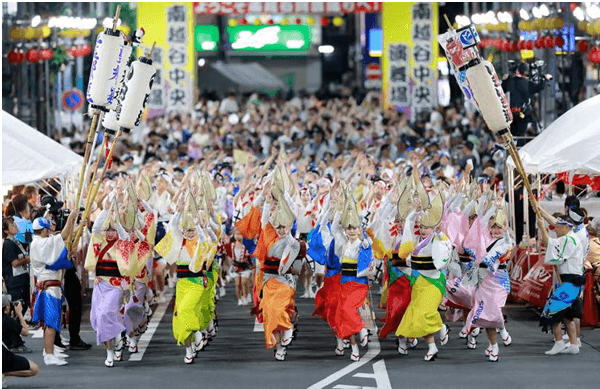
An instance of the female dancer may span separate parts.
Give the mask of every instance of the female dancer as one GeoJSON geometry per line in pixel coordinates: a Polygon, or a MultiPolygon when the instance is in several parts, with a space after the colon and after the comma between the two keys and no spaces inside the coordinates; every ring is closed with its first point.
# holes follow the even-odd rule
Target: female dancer
{"type": "Polygon", "coordinates": [[[480,241],[484,240],[487,245],[482,260],[477,259],[469,275],[476,283],[473,307],[467,316],[467,333],[474,326],[485,328],[489,344],[485,352],[491,362],[498,361],[499,348],[496,339],[496,328],[504,328],[504,320],[502,308],[505,304],[510,288],[509,276],[506,270],[506,261],[510,256],[514,243],[507,231],[507,223],[506,210],[502,204],[498,204],[498,212],[494,205],[482,218],[478,218],[474,223],[480,223],[480,241]],[[488,221],[495,215],[488,229],[488,221]]]}
{"type": "MultiPolygon", "coordinates": [[[[445,293],[446,277],[441,270],[446,267],[450,257],[452,246],[446,235],[439,231],[439,225],[442,218],[443,204],[441,195],[437,194],[434,199],[429,209],[419,217],[418,225],[419,229],[419,239],[415,233],[415,221],[418,215],[414,209],[406,218],[400,251],[411,255],[410,264],[414,281],[411,293],[411,300],[408,307],[396,332],[397,337],[412,338],[424,337],[428,345],[428,351],[424,358],[425,361],[434,361],[438,352],[435,342],[434,334],[439,331],[443,344],[448,341],[447,327],[442,322],[438,309],[445,293]]],[[[422,200],[416,200],[418,208],[423,206],[422,200]]]]}
{"type": "MultiPolygon", "coordinates": [[[[366,301],[369,286],[367,277],[360,275],[367,269],[372,268],[373,255],[370,243],[365,233],[361,229],[357,206],[347,186],[342,186],[344,209],[343,214],[337,212],[332,225],[332,233],[335,239],[334,250],[336,256],[341,259],[341,273],[339,299],[334,320],[335,324],[334,328],[338,341],[338,350],[343,344],[343,339],[349,339],[352,348],[351,361],[360,361],[360,355],[356,335],[359,335],[359,342],[364,348],[368,342],[368,332],[358,310],[366,301]]],[[[338,200],[337,195],[332,199],[335,204],[338,200]]]]}
{"type": "Polygon", "coordinates": [[[201,324],[201,320],[204,301],[202,297],[207,287],[207,277],[203,267],[207,257],[199,249],[201,226],[195,221],[198,211],[192,194],[188,193],[184,208],[181,201],[177,210],[168,225],[166,235],[154,249],[170,264],[177,264],[176,271],[178,278],[176,286],[176,298],[173,319],[173,333],[178,344],[184,343],[186,347],[184,361],[187,365],[194,363],[195,350],[192,344],[192,335],[196,332],[204,329],[201,324]]]}

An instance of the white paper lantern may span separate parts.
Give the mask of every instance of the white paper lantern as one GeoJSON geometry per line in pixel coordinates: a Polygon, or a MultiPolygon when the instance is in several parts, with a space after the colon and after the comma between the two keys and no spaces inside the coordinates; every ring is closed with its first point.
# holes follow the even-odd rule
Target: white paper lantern
{"type": "Polygon", "coordinates": [[[117,87],[119,69],[124,57],[124,40],[120,31],[113,32],[109,28],[98,35],[94,52],[86,97],[87,101],[91,104],[93,108],[107,110],[107,106],[113,102],[117,87]]]}
{"type": "Polygon", "coordinates": [[[115,134],[119,129],[119,124],[117,119],[117,115],[115,110],[110,110],[109,112],[105,114],[102,122],[102,126],[104,127],[106,133],[110,134],[111,135],[115,134]]]}
{"type": "Polygon", "coordinates": [[[127,73],[129,69],[128,64],[130,58],[132,53],[133,49],[132,45],[125,43],[123,50],[123,57],[121,65],[119,68],[119,73],[117,79],[117,88],[112,102],[109,106],[109,109],[113,110],[116,109],[119,96],[122,91],[127,73]]]}
{"type": "Polygon", "coordinates": [[[512,121],[512,114],[506,98],[503,91],[493,66],[490,62],[486,61],[471,67],[466,72],[467,80],[472,91],[479,110],[486,123],[492,132],[497,132],[508,129],[512,121]]]}
{"type": "Polygon", "coordinates": [[[151,60],[143,57],[132,63],[128,72],[118,103],[116,111],[118,123],[120,127],[125,133],[129,133],[132,129],[138,126],[141,122],[143,111],[146,107],[156,72],[156,68],[152,64],[151,60]]]}

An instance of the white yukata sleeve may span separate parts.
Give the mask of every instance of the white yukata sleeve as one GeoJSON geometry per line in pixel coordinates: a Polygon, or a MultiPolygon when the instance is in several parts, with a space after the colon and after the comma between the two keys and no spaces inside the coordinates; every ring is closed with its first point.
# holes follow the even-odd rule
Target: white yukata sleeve
{"type": "Polygon", "coordinates": [[[270,214],[271,204],[267,202],[266,201],[263,205],[263,208],[261,214],[261,225],[263,229],[267,224],[269,222],[269,218],[270,214]]]}
{"type": "Polygon", "coordinates": [[[30,248],[32,260],[48,265],[53,265],[57,260],[66,246],[60,234],[55,235],[47,238],[35,239],[31,244],[31,248],[30,248]]]}
{"type": "Polygon", "coordinates": [[[452,251],[452,245],[450,241],[446,236],[442,234],[437,234],[434,238],[432,245],[432,256],[435,267],[439,270],[443,269],[447,267],[450,260],[451,255],[452,251]]]}
{"type": "Polygon", "coordinates": [[[569,257],[573,256],[577,249],[575,240],[570,236],[566,235],[556,239],[552,238],[549,238],[545,257],[544,258],[544,264],[557,265],[563,264],[569,257]]]}

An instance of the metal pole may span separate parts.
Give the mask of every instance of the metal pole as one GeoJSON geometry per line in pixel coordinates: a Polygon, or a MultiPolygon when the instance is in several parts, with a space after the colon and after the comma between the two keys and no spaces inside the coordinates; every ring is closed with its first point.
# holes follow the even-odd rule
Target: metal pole
{"type": "Polygon", "coordinates": [[[514,181],[515,177],[513,168],[507,166],[507,183],[506,187],[508,191],[509,203],[509,209],[511,210],[510,221],[511,226],[516,238],[516,228],[515,205],[515,196],[514,192],[515,188],[514,181]]]}
{"type": "Polygon", "coordinates": [[[363,66],[364,62],[362,52],[362,32],[365,28],[365,14],[361,13],[355,13],[355,34],[356,38],[355,47],[355,53],[356,75],[356,86],[361,90],[363,86],[363,75],[362,77],[363,70],[363,66]]]}
{"type": "Polygon", "coordinates": [[[48,136],[52,137],[54,128],[51,124],[50,107],[51,94],[50,93],[50,80],[49,61],[45,61],[44,65],[45,81],[45,90],[44,94],[45,98],[45,104],[46,132],[48,136]]]}
{"type": "MultiPolygon", "coordinates": [[[[76,82],[77,88],[81,91],[83,91],[83,57],[77,57],[76,64],[76,82]]],[[[82,9],[82,3],[78,1],[77,5],[77,9],[78,15],[80,18],[83,14],[82,9]]]]}

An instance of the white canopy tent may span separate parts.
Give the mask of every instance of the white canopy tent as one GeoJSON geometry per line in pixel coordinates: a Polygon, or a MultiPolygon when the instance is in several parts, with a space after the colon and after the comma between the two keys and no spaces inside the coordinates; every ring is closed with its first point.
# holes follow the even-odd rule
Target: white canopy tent
{"type": "Polygon", "coordinates": [[[55,177],[61,177],[78,172],[83,161],[82,157],[11,115],[3,110],[2,115],[2,186],[21,185],[55,177]]]}
{"type": "MultiPolygon", "coordinates": [[[[582,102],[565,113],[552,123],[531,141],[521,148],[519,152],[524,168],[528,174],[555,174],[565,172],[577,174],[600,175],[600,121],[598,117],[600,110],[600,94],[582,102]]],[[[515,164],[511,157],[507,159],[509,194],[513,194],[515,179],[514,172],[515,164]]],[[[598,202],[593,199],[581,199],[581,203],[588,211],[589,215],[598,215],[599,211],[598,202]]],[[[554,201],[543,200],[542,205],[546,210],[561,211],[563,206],[563,199],[558,199],[554,201]]],[[[515,199],[510,195],[510,209],[514,209],[515,199]]],[[[528,212],[524,212],[527,229],[529,228],[528,212]]],[[[525,196],[523,205],[524,209],[528,209],[528,200],[525,196]]],[[[513,218],[513,227],[515,222],[513,218]]]]}
{"type": "MultiPolygon", "coordinates": [[[[519,150],[524,167],[527,172],[533,174],[548,174],[564,172],[571,172],[577,174],[583,174],[600,175],[600,122],[598,118],[600,113],[600,94],[579,104],[568,111],[551,124],[539,135],[519,150]]],[[[509,166],[514,167],[514,163],[510,158],[507,162],[509,166]]]]}

